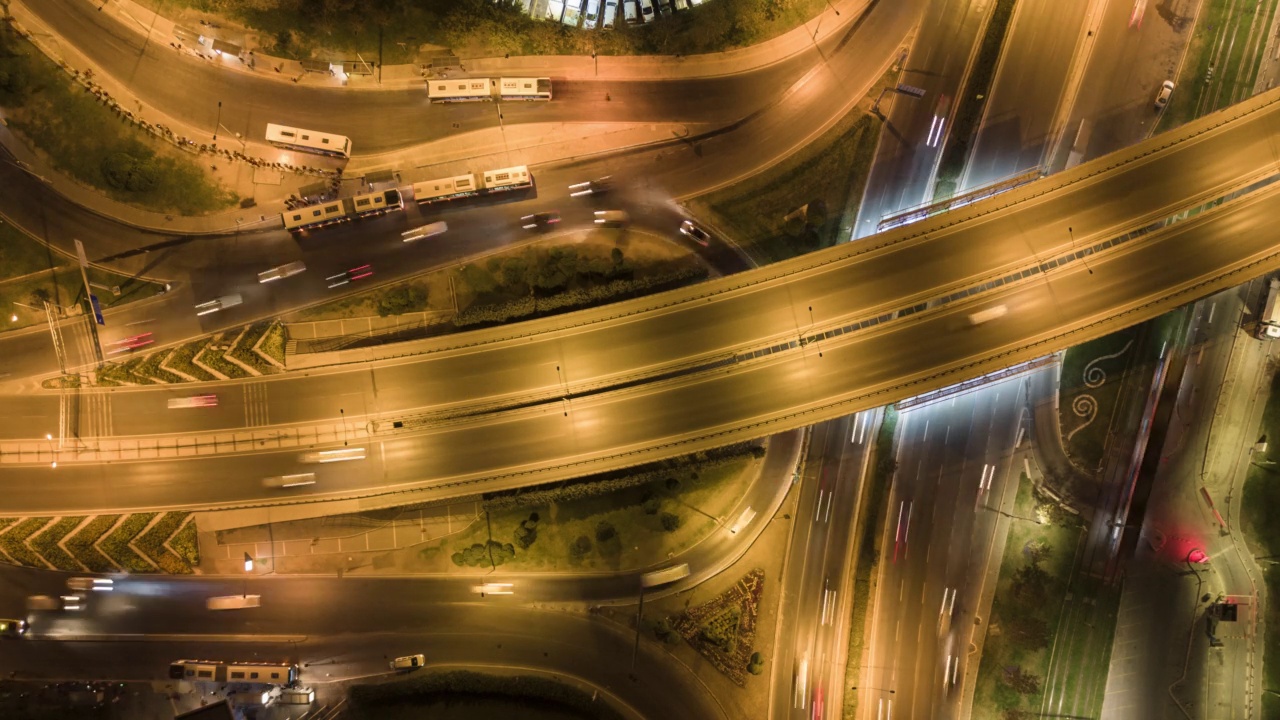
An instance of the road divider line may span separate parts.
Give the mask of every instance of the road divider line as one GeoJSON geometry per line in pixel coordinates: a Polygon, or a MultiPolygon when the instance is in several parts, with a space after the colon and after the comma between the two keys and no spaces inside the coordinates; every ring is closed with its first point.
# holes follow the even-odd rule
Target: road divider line
{"type": "Polygon", "coordinates": [[[27,635],[31,640],[44,640],[60,642],[219,642],[242,643],[301,643],[308,639],[308,635],[219,634],[100,634],[78,633],[47,633],[27,635]]]}

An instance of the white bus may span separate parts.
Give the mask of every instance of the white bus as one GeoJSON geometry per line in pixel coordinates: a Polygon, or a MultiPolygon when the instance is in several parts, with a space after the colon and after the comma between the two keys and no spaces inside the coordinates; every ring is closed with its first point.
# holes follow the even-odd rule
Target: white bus
{"type": "Polygon", "coordinates": [[[491,82],[490,78],[463,78],[459,79],[433,79],[428,81],[428,99],[433,102],[452,102],[485,101],[492,99],[491,82]]]}
{"type": "Polygon", "coordinates": [[[533,186],[532,177],[528,170],[527,166],[517,166],[513,167],[491,170],[483,173],[483,190],[488,193],[530,188],[533,186]]]}
{"type": "Polygon", "coordinates": [[[550,78],[501,78],[499,84],[501,100],[525,100],[536,101],[552,99],[552,84],[550,78]]]}
{"type": "Polygon", "coordinates": [[[302,207],[287,211],[282,216],[285,228],[293,232],[300,232],[362,217],[382,214],[403,208],[403,198],[397,188],[344,198],[321,204],[302,207]]]}
{"type": "Polygon", "coordinates": [[[477,195],[480,191],[473,174],[415,183],[412,187],[415,201],[421,204],[428,204],[436,202],[477,195]]]}
{"type": "Polygon", "coordinates": [[[268,123],[266,133],[266,140],[276,146],[308,152],[345,158],[350,158],[351,146],[350,141],[347,137],[268,123]]]}
{"type": "Polygon", "coordinates": [[[252,663],[197,660],[178,660],[170,664],[169,678],[175,680],[183,680],[199,682],[242,682],[281,685],[294,685],[298,678],[298,667],[290,663],[252,663]]]}

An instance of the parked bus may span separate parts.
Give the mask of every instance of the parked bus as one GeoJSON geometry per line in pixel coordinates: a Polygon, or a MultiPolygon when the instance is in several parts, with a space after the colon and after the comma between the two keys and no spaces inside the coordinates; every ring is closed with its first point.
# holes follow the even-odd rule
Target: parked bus
{"type": "Polygon", "coordinates": [[[350,139],[344,136],[324,133],[268,123],[266,133],[266,140],[276,146],[307,152],[345,158],[349,158],[351,150],[350,139]]]}
{"type": "Polygon", "coordinates": [[[539,101],[552,99],[552,85],[551,78],[479,78],[433,79],[427,82],[429,100],[433,102],[464,102],[500,100],[526,100],[539,101]]]}
{"type": "Polygon", "coordinates": [[[298,667],[290,663],[258,663],[193,660],[179,660],[170,664],[169,679],[202,682],[243,682],[267,684],[284,686],[296,684],[298,677],[298,667]]]}
{"type": "Polygon", "coordinates": [[[526,165],[485,171],[477,181],[476,175],[466,175],[416,183],[412,186],[415,202],[423,205],[463,198],[533,187],[533,179],[526,165]]]}
{"type": "Polygon", "coordinates": [[[282,216],[285,228],[293,232],[299,232],[368,216],[379,215],[403,208],[403,198],[397,188],[344,198],[321,204],[302,207],[287,211],[282,216]]]}
{"type": "Polygon", "coordinates": [[[499,84],[501,100],[521,100],[536,101],[552,99],[551,78],[501,78],[499,84]]]}

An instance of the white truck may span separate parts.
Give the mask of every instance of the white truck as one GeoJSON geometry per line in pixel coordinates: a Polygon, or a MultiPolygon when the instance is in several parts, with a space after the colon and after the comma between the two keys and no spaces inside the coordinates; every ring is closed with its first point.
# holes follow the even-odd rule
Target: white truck
{"type": "Polygon", "coordinates": [[[1280,338],[1280,279],[1272,278],[1269,283],[1267,298],[1263,310],[1256,332],[1256,336],[1261,339],[1270,338],[1280,338]]]}

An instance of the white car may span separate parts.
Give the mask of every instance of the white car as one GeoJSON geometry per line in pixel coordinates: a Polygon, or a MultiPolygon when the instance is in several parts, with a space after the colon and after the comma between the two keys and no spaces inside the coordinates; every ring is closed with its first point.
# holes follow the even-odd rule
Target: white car
{"type": "Polygon", "coordinates": [[[1165,80],[1162,84],[1155,99],[1154,106],[1157,111],[1166,107],[1175,88],[1175,84],[1169,80],[1165,80]]]}
{"type": "Polygon", "coordinates": [[[192,408],[213,407],[218,405],[218,399],[216,394],[204,394],[192,396],[167,399],[167,407],[170,409],[179,409],[192,408]]]}
{"type": "Polygon", "coordinates": [[[363,460],[366,456],[364,448],[339,448],[330,450],[316,451],[303,454],[299,459],[304,463],[326,463],[363,460]]]}
{"type": "Polygon", "coordinates": [[[213,300],[198,304],[195,307],[197,316],[200,316],[216,312],[227,308],[236,306],[242,303],[242,297],[238,294],[230,294],[232,295],[223,296],[213,300]]]}
{"type": "Polygon", "coordinates": [[[639,18],[637,0],[623,0],[624,19],[627,24],[637,24],[641,22],[639,18]]]}
{"type": "Polygon", "coordinates": [[[614,26],[617,14],[617,0],[606,0],[602,24],[604,28],[610,28],[614,26]]]}
{"type": "Polygon", "coordinates": [[[598,19],[600,7],[600,0],[587,0],[586,9],[583,18],[582,26],[587,29],[592,29],[596,27],[598,19]]]}
{"type": "Polygon", "coordinates": [[[621,210],[605,210],[603,211],[595,211],[594,216],[594,223],[600,225],[607,227],[622,227],[628,224],[630,220],[629,214],[621,210]]]}
{"type": "Polygon", "coordinates": [[[570,197],[579,197],[606,193],[612,189],[613,185],[611,176],[605,176],[597,179],[573,184],[569,186],[570,193],[570,197]]]}
{"type": "Polygon", "coordinates": [[[297,261],[276,267],[258,274],[259,283],[265,283],[290,277],[305,271],[307,266],[301,261],[297,261]]]}
{"type": "Polygon", "coordinates": [[[514,594],[513,583],[491,582],[478,585],[472,587],[472,592],[480,594],[481,596],[498,595],[510,595],[514,594]]]}
{"type": "Polygon", "coordinates": [[[74,591],[86,591],[109,592],[114,589],[114,583],[112,579],[108,578],[74,577],[67,580],[67,588],[74,591]]]}
{"type": "Polygon", "coordinates": [[[680,227],[679,231],[684,235],[700,245],[705,247],[709,245],[710,235],[691,220],[685,220],[680,227]]]}
{"type": "Polygon", "coordinates": [[[396,670],[412,670],[420,668],[425,665],[425,656],[421,654],[405,656],[395,658],[390,664],[391,669],[396,670]]]}
{"type": "Polygon", "coordinates": [[[264,478],[263,483],[264,487],[273,488],[290,488],[311,485],[315,484],[315,473],[298,473],[264,478]]]}
{"type": "Polygon", "coordinates": [[[550,0],[547,9],[546,19],[559,22],[564,12],[564,4],[563,0],[550,0]]]}
{"type": "Polygon", "coordinates": [[[647,23],[652,21],[656,18],[654,6],[652,0],[639,0],[640,8],[640,14],[644,22],[647,23]]]}

